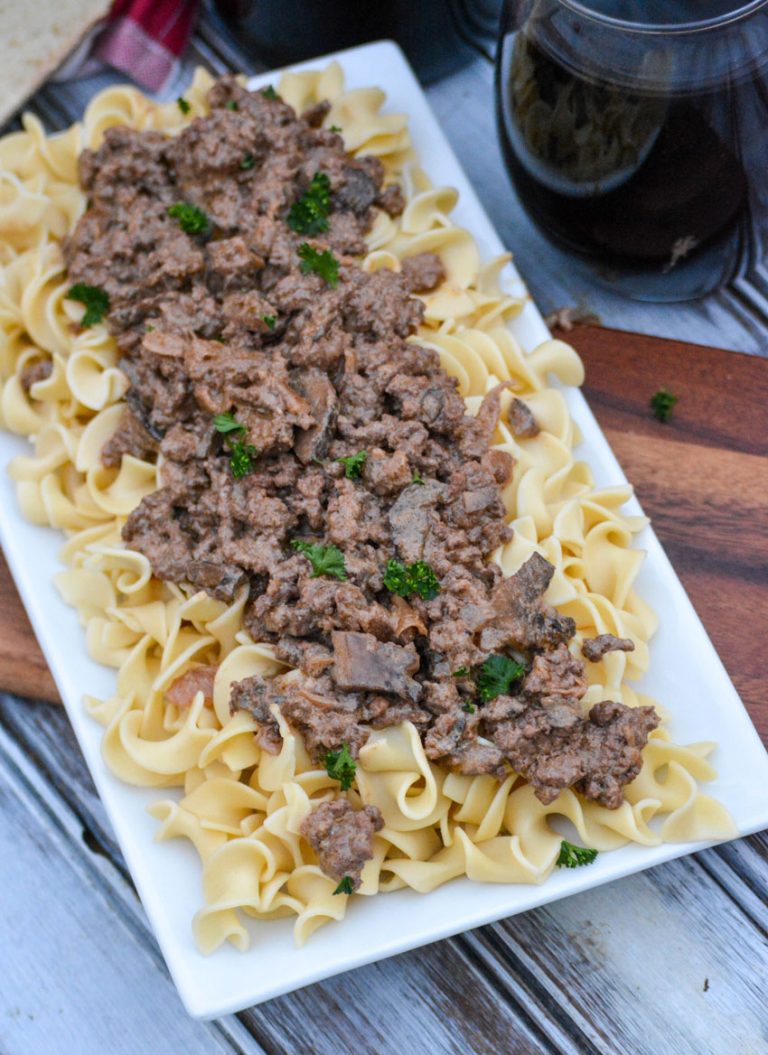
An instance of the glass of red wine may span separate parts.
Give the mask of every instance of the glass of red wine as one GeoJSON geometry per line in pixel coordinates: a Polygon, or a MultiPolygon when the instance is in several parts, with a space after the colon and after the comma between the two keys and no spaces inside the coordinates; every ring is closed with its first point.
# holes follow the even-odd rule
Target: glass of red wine
{"type": "Polygon", "coordinates": [[[496,96],[498,128],[506,165],[525,211],[551,241],[571,254],[570,265],[585,268],[602,284],[638,300],[679,301],[700,297],[746,274],[764,269],[768,218],[768,0],[739,4],[730,0],[506,0],[497,51],[496,96]]]}

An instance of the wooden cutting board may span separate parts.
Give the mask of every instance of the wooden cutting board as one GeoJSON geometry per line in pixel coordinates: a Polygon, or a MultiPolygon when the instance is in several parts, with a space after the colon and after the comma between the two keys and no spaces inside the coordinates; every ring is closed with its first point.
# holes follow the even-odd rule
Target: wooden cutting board
{"type": "MultiPolygon", "coordinates": [[[[764,638],[768,621],[768,361],[755,357],[592,326],[578,326],[562,336],[578,349],[587,367],[585,394],[611,445],[638,494],[764,741],[768,744],[768,701],[764,638]],[[663,385],[680,398],[669,424],[658,423],[649,412],[650,397],[663,385]]],[[[0,558],[0,688],[27,697],[58,701],[58,694],[4,563],[0,558]]]]}

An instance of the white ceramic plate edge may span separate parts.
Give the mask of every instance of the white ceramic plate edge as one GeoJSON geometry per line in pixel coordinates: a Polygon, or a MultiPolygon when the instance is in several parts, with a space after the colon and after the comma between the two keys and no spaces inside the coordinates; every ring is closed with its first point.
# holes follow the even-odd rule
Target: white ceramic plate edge
{"type": "MultiPolygon", "coordinates": [[[[286,921],[253,927],[254,949],[243,956],[228,946],[207,959],[195,950],[190,931],[191,912],[201,904],[200,869],[194,850],[178,842],[157,845],[151,840],[157,823],[144,812],[145,805],[166,793],[122,786],[106,769],[100,755],[101,730],[84,712],[81,694],[108,695],[113,691],[114,673],[86,658],[83,632],[74,613],[62,604],[51,582],[62,537],[52,530],[28,525],[20,517],[11,480],[3,472],[0,484],[0,536],[9,564],[172,975],[189,1013],[197,1017],[216,1017],[341,972],[610,881],[701,848],[706,844],[664,845],[651,848],[628,846],[575,873],[556,873],[542,887],[480,886],[461,879],[424,897],[407,891],[374,899],[353,898],[345,921],[322,928],[302,951],[285,945],[291,928],[286,921]]],[[[649,528],[640,541],[649,554],[641,578],[641,593],[648,597],[660,588],[670,621],[683,633],[697,671],[670,673],[669,666],[653,681],[674,692],[688,684],[693,694],[710,684],[715,704],[704,710],[697,731],[720,739],[719,760],[724,773],[712,791],[730,807],[741,835],[768,826],[768,757],[746,712],[654,533],[649,528]],[[723,729],[705,728],[705,720],[724,718],[723,729]]],[[[378,42],[293,67],[319,67],[336,57],[348,73],[351,86],[380,85],[390,98],[389,108],[409,112],[414,141],[426,169],[435,181],[455,185],[462,195],[456,214],[477,237],[484,257],[501,251],[500,242],[461,169],[401,51],[391,42],[378,42]]],[[[567,399],[584,437],[583,452],[593,466],[599,483],[624,483],[625,478],[580,392],[567,391],[567,399]]],[[[549,335],[535,306],[530,300],[512,329],[525,348],[531,348],[549,335]]],[[[23,440],[4,434],[0,438],[3,463],[28,449],[23,440]]],[[[254,86],[276,81],[278,70],[253,79],[254,86]]],[[[518,275],[509,269],[511,288],[523,286],[518,275]]],[[[651,646],[654,661],[661,648],[651,646]]],[[[691,717],[687,705],[680,717],[691,717]]]]}

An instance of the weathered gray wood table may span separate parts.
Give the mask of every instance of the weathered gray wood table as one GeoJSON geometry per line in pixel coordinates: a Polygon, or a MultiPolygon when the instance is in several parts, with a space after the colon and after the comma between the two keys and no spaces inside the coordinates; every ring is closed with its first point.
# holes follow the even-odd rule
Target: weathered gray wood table
{"type": "MultiPolygon", "coordinates": [[[[370,966],[214,1023],[190,1021],[174,992],[62,708],[0,698],[0,1055],[167,1055],[287,1053],[409,1055],[420,1051],[504,1055],[762,1055],[768,1051],[768,908],[768,833],[729,844],[474,932],[370,966]]],[[[543,245],[512,198],[496,148],[491,113],[491,69],[481,59],[428,91],[436,111],[544,311],[584,302],[609,325],[767,354],[768,317],[763,313],[759,278],[698,305],[659,308],[629,303],[572,282],[559,257],[543,245]]],[[[50,127],[72,121],[98,82],[42,90],[33,106],[50,127]]],[[[200,60],[216,71],[249,66],[204,24],[195,39],[190,64],[200,60]]]]}

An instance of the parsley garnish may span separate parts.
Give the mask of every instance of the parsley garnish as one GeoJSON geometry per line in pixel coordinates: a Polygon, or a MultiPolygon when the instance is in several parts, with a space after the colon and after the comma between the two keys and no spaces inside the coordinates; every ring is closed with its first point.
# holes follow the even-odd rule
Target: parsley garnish
{"type": "Polygon", "coordinates": [[[562,840],[558,857],[555,863],[557,867],[575,868],[593,863],[599,853],[595,848],[587,848],[574,845],[566,840],[562,840]]]}
{"type": "Polygon", "coordinates": [[[367,450],[361,450],[354,455],[340,457],[335,460],[344,466],[346,479],[351,479],[360,478],[367,458],[367,450]]]}
{"type": "Polygon", "coordinates": [[[83,283],[77,283],[70,288],[65,297],[85,305],[86,310],[80,322],[81,328],[87,328],[101,321],[109,308],[109,296],[103,289],[83,283]]]}
{"type": "Polygon", "coordinates": [[[408,576],[407,568],[400,562],[393,559],[388,561],[383,580],[385,586],[392,592],[400,596],[406,596],[412,592],[410,586],[410,580],[408,576]]]}
{"type": "Polygon", "coordinates": [[[264,314],[259,318],[265,323],[269,330],[274,330],[276,323],[277,317],[276,315],[264,314]]]}
{"type": "Polygon", "coordinates": [[[246,431],[246,427],[237,421],[231,412],[215,415],[213,420],[216,431],[224,435],[234,434],[239,435],[244,435],[246,431]]]}
{"type": "Polygon", "coordinates": [[[280,98],[272,85],[269,85],[261,90],[261,94],[266,98],[272,100],[277,100],[280,98]]]}
{"type": "Polygon", "coordinates": [[[339,263],[330,250],[320,252],[304,241],[298,248],[298,254],[301,260],[300,269],[302,274],[317,273],[330,287],[335,288],[338,282],[339,263]]]}
{"type": "Polygon", "coordinates": [[[249,170],[254,168],[255,164],[255,159],[253,154],[249,152],[245,154],[240,164],[241,170],[249,170]]]}
{"type": "Polygon", "coordinates": [[[413,473],[411,483],[417,485],[423,485],[424,481],[420,474],[418,470],[414,470],[413,473]]]}
{"type": "Polygon", "coordinates": [[[670,420],[674,407],[678,400],[678,397],[674,395],[665,388],[660,388],[653,396],[650,401],[650,405],[654,416],[660,421],[665,423],[670,420]]]}
{"type": "Polygon", "coordinates": [[[338,125],[332,124],[329,128],[328,130],[333,133],[339,134],[343,131],[342,130],[338,125]]]}
{"type": "Polygon", "coordinates": [[[476,712],[476,705],[470,702],[465,702],[462,706],[462,710],[468,713],[472,714],[476,712]]]}
{"type": "Polygon", "coordinates": [[[294,549],[306,556],[312,567],[312,578],[328,575],[343,581],[347,579],[344,554],[335,544],[325,545],[309,543],[302,540],[295,539],[290,543],[294,549]]]}
{"type": "Polygon", "coordinates": [[[354,884],[352,878],[349,876],[344,876],[336,888],[333,892],[334,895],[341,894],[351,895],[354,891],[354,884]]]}
{"type": "Polygon", "coordinates": [[[224,436],[224,441],[230,449],[230,467],[234,478],[241,478],[253,470],[253,460],[258,457],[258,451],[253,445],[243,442],[242,438],[246,432],[246,427],[237,421],[230,412],[215,415],[213,421],[215,430],[224,436]]]}
{"type": "Polygon", "coordinates": [[[167,211],[170,217],[177,220],[181,229],[186,233],[192,235],[206,233],[209,228],[209,221],[205,212],[193,204],[179,202],[170,206],[167,211]]]}
{"type": "Polygon", "coordinates": [[[330,181],[328,176],[321,172],[316,172],[302,196],[291,205],[287,220],[288,224],[294,232],[310,235],[315,235],[328,230],[328,216],[331,210],[330,195],[330,181]]]}
{"type": "Polygon", "coordinates": [[[504,655],[498,654],[493,654],[486,659],[475,674],[475,681],[481,700],[487,702],[499,696],[508,692],[513,682],[519,679],[525,672],[524,666],[504,655]]]}
{"type": "Polygon", "coordinates": [[[330,778],[339,781],[342,791],[349,790],[353,783],[356,771],[356,763],[349,750],[348,744],[344,743],[338,751],[330,751],[325,755],[324,764],[330,778]]]}
{"type": "Polygon", "coordinates": [[[183,97],[178,97],[177,102],[178,106],[182,114],[186,114],[190,112],[191,106],[189,102],[183,97]]]}
{"type": "Polygon", "coordinates": [[[466,666],[462,666],[454,672],[452,673],[451,677],[467,677],[470,673],[470,668],[466,666]]]}
{"type": "Polygon", "coordinates": [[[397,560],[388,560],[383,580],[385,587],[395,594],[405,597],[415,593],[425,600],[430,600],[437,596],[441,589],[440,584],[432,568],[426,561],[416,561],[407,567],[397,560]]]}
{"type": "Polygon", "coordinates": [[[253,471],[254,466],[253,462],[258,456],[258,451],[256,447],[238,440],[231,444],[231,449],[230,466],[232,473],[235,478],[241,478],[253,471]]]}
{"type": "Polygon", "coordinates": [[[238,103],[234,100],[228,100],[226,104],[226,108],[231,111],[238,111],[239,107],[238,103]]]}

